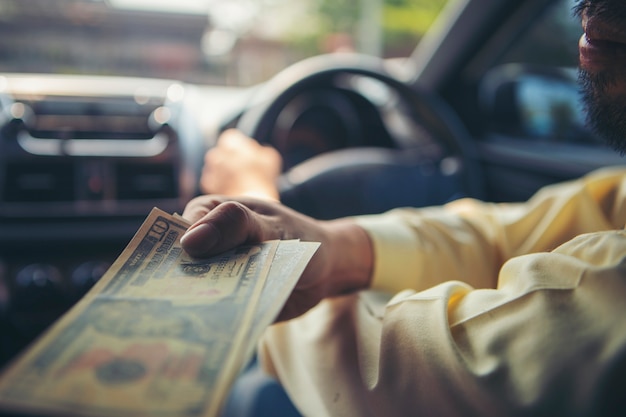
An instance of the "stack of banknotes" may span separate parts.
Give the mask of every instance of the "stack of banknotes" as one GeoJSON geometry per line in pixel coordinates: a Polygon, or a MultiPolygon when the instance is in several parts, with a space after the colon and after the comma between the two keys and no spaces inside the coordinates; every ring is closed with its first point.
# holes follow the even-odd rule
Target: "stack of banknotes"
{"type": "Polygon", "coordinates": [[[189,225],[182,217],[154,209],[121,255],[91,291],[4,371],[0,379],[0,410],[11,415],[108,416],[217,416],[233,382],[254,352],[256,344],[265,328],[273,322],[319,244],[314,242],[286,241],[271,241],[240,247],[211,259],[190,258],[180,247],[180,238],[189,225]]]}

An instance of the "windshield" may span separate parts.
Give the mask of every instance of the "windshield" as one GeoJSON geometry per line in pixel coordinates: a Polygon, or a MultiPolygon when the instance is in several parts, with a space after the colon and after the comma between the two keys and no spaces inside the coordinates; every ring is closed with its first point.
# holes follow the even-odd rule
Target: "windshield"
{"type": "Polygon", "coordinates": [[[246,86],[264,81],[286,66],[309,56],[332,52],[355,51],[387,58],[408,56],[448,0],[142,0],[0,0],[0,72],[48,73],[133,76],[174,79],[201,84],[232,85],[246,86]]]}

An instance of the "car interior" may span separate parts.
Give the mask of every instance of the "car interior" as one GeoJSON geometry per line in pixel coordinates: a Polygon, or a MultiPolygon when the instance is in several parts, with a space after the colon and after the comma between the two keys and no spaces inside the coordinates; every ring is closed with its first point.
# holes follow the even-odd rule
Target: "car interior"
{"type": "Polygon", "coordinates": [[[374,56],[366,48],[348,53],[319,49],[292,62],[275,58],[278,41],[267,41],[263,48],[240,33],[226,37],[209,51],[184,46],[184,38],[206,39],[221,33],[208,31],[206,14],[152,12],[117,9],[113,0],[0,0],[0,144],[0,363],[5,364],[85,294],[122,251],[152,207],[181,214],[187,201],[202,192],[198,186],[204,155],[224,129],[237,128],[261,142],[276,147],[284,158],[284,171],[278,184],[284,204],[319,219],[381,212],[397,207],[439,205],[465,196],[495,202],[524,201],[543,185],[574,178],[606,165],[624,165],[624,160],[587,131],[576,85],[577,41],[583,31],[571,10],[572,0],[436,0],[437,19],[419,39],[412,39],[412,50],[374,56]],[[61,50],[65,36],[118,43],[121,60],[130,62],[142,49],[131,41],[140,28],[149,39],[159,39],[157,58],[134,67],[132,74],[114,74],[85,47],[72,54],[61,50]],[[259,56],[265,54],[281,69],[247,81],[228,82],[246,65],[261,71],[259,56]],[[254,56],[228,61],[228,56],[242,49],[245,40],[254,56]],[[144,75],[152,65],[170,70],[163,76],[144,75]],[[193,66],[201,54],[203,73],[193,66]],[[46,65],[43,60],[53,57],[57,65],[46,65]]]}

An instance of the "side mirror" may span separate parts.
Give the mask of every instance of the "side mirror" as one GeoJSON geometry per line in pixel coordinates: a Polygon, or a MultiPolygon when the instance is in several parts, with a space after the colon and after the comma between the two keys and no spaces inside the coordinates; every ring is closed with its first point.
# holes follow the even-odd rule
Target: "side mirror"
{"type": "Polygon", "coordinates": [[[485,76],[479,88],[480,99],[482,108],[490,122],[489,131],[493,134],[539,141],[576,143],[597,142],[585,125],[585,115],[577,80],[577,69],[549,68],[537,68],[514,64],[509,64],[494,69],[485,76]]]}

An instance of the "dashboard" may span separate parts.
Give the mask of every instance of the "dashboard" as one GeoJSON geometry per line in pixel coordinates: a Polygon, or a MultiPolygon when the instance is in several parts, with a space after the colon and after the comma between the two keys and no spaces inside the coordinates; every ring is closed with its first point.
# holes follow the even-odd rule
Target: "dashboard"
{"type": "Polygon", "coordinates": [[[170,212],[181,212],[186,202],[197,193],[198,176],[209,137],[205,130],[225,112],[223,91],[201,95],[192,87],[175,81],[98,77],[82,77],[7,74],[0,76],[0,327],[0,358],[3,362],[36,336],[79,299],[100,278],[131,238],[151,208],[155,206],[170,212]]]}
{"type": "MultiPolygon", "coordinates": [[[[0,364],[6,362],[81,298],[104,273],[122,251],[153,206],[172,213],[181,213],[189,200],[200,193],[198,186],[206,149],[213,146],[222,129],[237,127],[254,101],[255,88],[200,86],[169,80],[133,78],[23,74],[0,74],[0,364]]],[[[334,76],[304,86],[291,97],[275,115],[268,142],[283,155],[285,173],[279,182],[282,202],[304,213],[320,218],[380,212],[396,206],[438,204],[455,196],[466,179],[460,159],[424,131],[397,90],[375,79],[341,70],[334,76]]]]}

